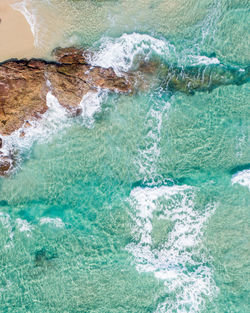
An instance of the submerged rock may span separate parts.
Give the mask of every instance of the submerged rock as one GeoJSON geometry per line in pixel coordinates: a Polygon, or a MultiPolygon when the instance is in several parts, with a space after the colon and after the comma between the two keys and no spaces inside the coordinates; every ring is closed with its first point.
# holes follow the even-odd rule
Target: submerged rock
{"type": "Polygon", "coordinates": [[[43,248],[41,249],[36,251],[35,254],[34,263],[35,267],[44,266],[48,265],[49,263],[49,262],[58,257],[56,251],[48,250],[47,248],[43,248]]]}
{"type": "Polygon", "coordinates": [[[207,66],[191,66],[184,69],[178,67],[173,69],[169,68],[166,68],[166,75],[163,70],[165,78],[162,83],[171,91],[177,91],[193,95],[196,91],[203,92],[210,92],[214,89],[220,86],[233,85],[240,85],[245,83],[249,81],[250,75],[249,68],[239,70],[239,69],[226,66],[219,64],[215,64],[207,66]]]}
{"type": "Polygon", "coordinates": [[[240,69],[235,67],[226,66],[222,64],[201,65],[193,66],[189,66],[184,68],[160,62],[161,61],[148,61],[150,62],[141,63],[138,68],[138,71],[141,72],[144,79],[144,83],[145,85],[145,80],[152,81],[153,77],[156,78],[155,84],[159,85],[170,92],[181,92],[192,96],[196,92],[210,92],[214,89],[220,86],[224,86],[233,84],[236,85],[241,85],[249,81],[250,77],[250,66],[244,69],[240,69]]]}

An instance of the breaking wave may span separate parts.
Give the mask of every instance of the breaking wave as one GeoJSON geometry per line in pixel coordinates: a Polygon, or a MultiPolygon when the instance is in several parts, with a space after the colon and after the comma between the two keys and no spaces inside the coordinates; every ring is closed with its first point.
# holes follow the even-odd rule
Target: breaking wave
{"type": "Polygon", "coordinates": [[[151,187],[143,188],[139,187],[132,190],[129,201],[132,210],[131,217],[134,223],[133,230],[135,242],[128,245],[127,248],[135,257],[136,267],[139,272],[153,272],[156,278],[164,281],[167,301],[164,301],[158,305],[156,312],[191,312],[196,313],[204,309],[207,300],[211,301],[212,297],[216,294],[217,290],[213,277],[213,270],[202,243],[203,232],[207,221],[215,209],[213,205],[209,205],[204,208],[197,210],[194,204],[195,194],[196,190],[186,185],[182,186],[173,185],[150,188],[151,187]]]}
{"type": "Polygon", "coordinates": [[[124,34],[118,38],[103,37],[97,44],[98,46],[98,51],[90,59],[91,64],[104,67],[112,67],[117,74],[131,70],[142,60],[147,61],[154,56],[161,57],[164,61],[182,66],[183,65],[192,65],[203,64],[207,65],[221,63],[216,57],[209,57],[200,55],[195,49],[186,48],[179,52],[174,45],[165,39],[158,39],[146,34],[133,33],[131,34],[124,34]]]}
{"type": "Polygon", "coordinates": [[[250,189],[250,170],[244,170],[239,172],[234,175],[233,176],[231,180],[232,184],[239,184],[243,186],[248,187],[249,191],[250,189]]]}

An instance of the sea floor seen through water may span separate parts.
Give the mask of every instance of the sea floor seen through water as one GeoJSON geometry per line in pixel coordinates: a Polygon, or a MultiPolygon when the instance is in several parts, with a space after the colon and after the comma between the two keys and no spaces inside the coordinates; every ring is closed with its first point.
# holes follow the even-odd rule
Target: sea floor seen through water
{"type": "MultiPolygon", "coordinates": [[[[81,102],[83,114],[71,119],[51,92],[47,96],[48,110],[40,122],[34,122],[21,139],[16,132],[5,139],[10,147],[15,147],[18,156],[17,169],[11,176],[0,179],[0,311],[16,313],[28,312],[41,313],[49,312],[130,313],[158,312],[163,313],[246,313],[250,311],[249,300],[250,132],[250,84],[246,78],[243,83],[236,80],[231,84],[221,84],[209,91],[201,90],[191,94],[170,90],[159,85],[128,95],[111,94],[104,90],[87,94],[81,102]]],[[[33,32],[36,56],[50,59],[52,50],[57,47],[80,46],[93,51],[90,61],[94,66],[113,67],[117,74],[135,69],[141,61],[156,59],[165,64],[186,70],[193,66],[206,71],[212,66],[219,65],[238,71],[249,71],[250,5],[248,1],[212,0],[137,0],[75,0],[12,0],[11,5],[25,16],[33,32]]]]}

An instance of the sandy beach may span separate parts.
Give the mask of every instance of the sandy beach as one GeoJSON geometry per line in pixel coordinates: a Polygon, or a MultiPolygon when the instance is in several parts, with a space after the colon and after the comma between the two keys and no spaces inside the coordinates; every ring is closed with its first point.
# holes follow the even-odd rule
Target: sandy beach
{"type": "Polygon", "coordinates": [[[30,57],[36,54],[34,44],[34,38],[29,25],[24,16],[18,11],[13,8],[9,0],[0,0],[0,38],[1,42],[0,51],[0,62],[10,58],[14,58],[30,57]]]}

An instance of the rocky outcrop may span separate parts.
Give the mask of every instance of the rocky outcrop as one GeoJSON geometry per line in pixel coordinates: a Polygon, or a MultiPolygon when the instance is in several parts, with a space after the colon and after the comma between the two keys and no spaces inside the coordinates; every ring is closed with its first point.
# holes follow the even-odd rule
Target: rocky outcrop
{"type": "Polygon", "coordinates": [[[49,90],[57,97],[61,105],[72,111],[76,109],[82,98],[87,92],[103,88],[112,91],[126,93],[132,91],[133,85],[127,73],[120,77],[116,75],[113,69],[109,68],[93,67],[87,63],[82,50],[73,48],[68,48],[55,51],[57,62],[47,62],[43,60],[31,59],[33,60],[10,60],[0,65],[0,135],[8,135],[21,127],[27,121],[39,118],[47,111],[46,96],[49,90]]]}
{"type": "MultiPolygon", "coordinates": [[[[79,105],[83,96],[90,91],[97,91],[101,88],[115,92],[128,93],[133,90],[133,80],[131,75],[127,74],[120,76],[116,75],[112,68],[103,68],[96,66],[92,66],[88,63],[83,50],[74,48],[68,48],[64,49],[57,49],[54,53],[56,58],[56,62],[50,62],[43,60],[34,59],[28,60],[10,60],[0,64],[0,136],[3,136],[11,134],[25,125],[29,127],[29,121],[40,118],[48,109],[46,102],[46,96],[49,91],[59,100],[59,103],[73,113],[79,113],[79,105]]],[[[9,155],[5,155],[0,151],[0,175],[4,174],[12,167],[12,159],[9,155]]],[[[0,137],[0,150],[3,144],[3,139],[0,137]]]]}
{"type": "Polygon", "coordinates": [[[46,67],[46,63],[38,61],[27,61],[24,60],[20,61],[10,61],[5,63],[0,66],[0,135],[8,135],[18,129],[27,121],[34,118],[39,118],[47,110],[46,101],[46,95],[48,91],[48,86],[46,86],[46,81],[44,74],[46,67]]]}
{"type": "MultiPolygon", "coordinates": [[[[81,110],[79,106],[83,96],[90,91],[97,91],[101,88],[120,93],[129,93],[136,89],[146,90],[156,84],[169,92],[180,92],[191,95],[198,91],[211,91],[219,86],[234,84],[240,85],[249,81],[250,75],[250,67],[243,69],[238,69],[234,67],[228,67],[221,64],[200,65],[183,68],[166,64],[160,60],[139,63],[137,70],[132,73],[124,73],[119,77],[112,68],[105,68],[89,65],[88,56],[83,49],[67,48],[54,50],[56,61],[52,62],[37,59],[25,60],[10,60],[0,64],[0,175],[5,175],[14,165],[13,156],[9,153],[3,152],[4,136],[9,135],[21,128],[30,126],[30,121],[41,118],[48,109],[46,102],[46,96],[49,91],[58,99],[59,103],[74,115],[79,114],[81,110]]],[[[25,129],[19,135],[25,137],[25,129]]]]}

